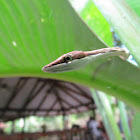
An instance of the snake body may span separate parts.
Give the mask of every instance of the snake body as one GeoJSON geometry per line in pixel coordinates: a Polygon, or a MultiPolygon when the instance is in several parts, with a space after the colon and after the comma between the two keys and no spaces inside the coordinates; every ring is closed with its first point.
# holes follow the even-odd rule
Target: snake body
{"type": "Polygon", "coordinates": [[[42,69],[44,72],[53,73],[57,73],[70,71],[78,69],[84,67],[88,64],[95,61],[96,60],[102,58],[113,56],[119,56],[124,59],[127,59],[129,55],[129,52],[122,48],[117,47],[113,47],[111,48],[104,48],[96,50],[90,51],[73,51],[65,54],[61,56],[54,61],[47,65],[42,68],[42,69]]]}

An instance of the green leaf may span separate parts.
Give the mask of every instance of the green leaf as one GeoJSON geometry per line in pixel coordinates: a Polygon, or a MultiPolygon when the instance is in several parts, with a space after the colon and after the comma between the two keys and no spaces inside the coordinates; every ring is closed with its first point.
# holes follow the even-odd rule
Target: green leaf
{"type": "Polygon", "coordinates": [[[118,101],[119,108],[120,110],[120,114],[121,122],[123,130],[126,140],[130,140],[131,138],[131,131],[129,125],[129,121],[127,115],[126,108],[124,103],[120,101],[118,101]]]}
{"type": "Polygon", "coordinates": [[[97,91],[95,91],[91,89],[93,96],[94,99],[97,106],[102,117],[103,121],[105,127],[110,140],[122,140],[120,132],[117,124],[114,118],[113,112],[109,101],[107,96],[102,92],[95,90],[97,91]]]}
{"type": "Polygon", "coordinates": [[[126,0],[129,6],[136,12],[139,17],[140,15],[140,1],[138,0],[126,0]]]}
{"type": "Polygon", "coordinates": [[[89,1],[86,4],[86,5],[80,14],[81,16],[91,28],[105,43],[110,46],[113,46],[113,38],[111,30],[109,24],[106,20],[105,18],[98,9],[95,5],[91,0],[87,0],[89,1]]]}
{"type": "Polygon", "coordinates": [[[132,122],[132,132],[133,136],[132,139],[135,140],[139,140],[140,136],[139,128],[140,124],[140,113],[136,113],[133,121],[132,122]]]}
{"type": "Polygon", "coordinates": [[[82,69],[75,71],[57,74],[44,73],[41,69],[45,65],[51,62],[63,54],[75,50],[81,50],[85,51],[102,48],[107,46],[99,39],[99,37],[94,34],[73,9],[68,1],[64,0],[43,0],[39,1],[31,0],[26,0],[22,1],[16,0],[9,1],[9,0],[0,1],[0,57],[1,62],[0,65],[0,77],[19,76],[25,76],[42,77],[59,79],[73,82],[83,84],[83,85],[96,88],[117,97],[126,102],[137,109],[140,109],[140,88],[139,84],[140,74],[140,70],[136,67],[125,61],[117,57],[110,59],[105,59],[97,61],[82,69]]]}
{"type": "Polygon", "coordinates": [[[138,64],[140,64],[140,48],[139,50],[140,42],[140,19],[134,11],[130,8],[126,2],[127,1],[121,0],[108,0],[104,1],[100,0],[93,0],[98,8],[100,9],[110,24],[115,30],[119,36],[121,40],[126,46],[130,51],[130,52],[134,57],[138,64]]]}

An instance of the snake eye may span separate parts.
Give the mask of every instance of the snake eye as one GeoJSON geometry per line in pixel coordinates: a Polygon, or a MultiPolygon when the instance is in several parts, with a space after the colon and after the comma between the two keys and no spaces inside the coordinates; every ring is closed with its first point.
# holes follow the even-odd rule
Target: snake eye
{"type": "Polygon", "coordinates": [[[65,63],[72,61],[72,56],[71,55],[67,55],[66,57],[65,55],[64,62],[67,62],[65,63]]]}

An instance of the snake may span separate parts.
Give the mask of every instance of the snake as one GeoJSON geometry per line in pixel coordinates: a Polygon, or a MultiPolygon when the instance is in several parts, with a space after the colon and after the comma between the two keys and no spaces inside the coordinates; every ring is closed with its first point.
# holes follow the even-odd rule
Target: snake
{"type": "Polygon", "coordinates": [[[44,66],[42,69],[43,72],[52,73],[59,73],[71,71],[79,69],[83,67],[84,67],[90,63],[94,62],[95,60],[112,56],[119,56],[123,59],[125,60],[129,57],[129,53],[126,49],[118,47],[108,47],[110,48],[105,48],[89,51],[74,51],[64,54],[58,58],[54,61],[50,63],[49,64],[44,66]]]}

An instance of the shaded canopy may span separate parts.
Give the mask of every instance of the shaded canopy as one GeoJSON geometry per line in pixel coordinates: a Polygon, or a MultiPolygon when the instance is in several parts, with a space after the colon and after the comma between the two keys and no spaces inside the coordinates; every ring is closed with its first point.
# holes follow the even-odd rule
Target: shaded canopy
{"type": "Polygon", "coordinates": [[[91,94],[89,89],[80,85],[75,84],[67,82],[56,80],[40,78],[24,78],[20,77],[18,78],[4,78],[0,79],[0,100],[1,98],[0,105],[0,119],[4,121],[12,120],[18,118],[32,115],[41,116],[49,116],[60,115],[64,115],[81,112],[90,110],[95,108],[95,105],[91,94]]]}

